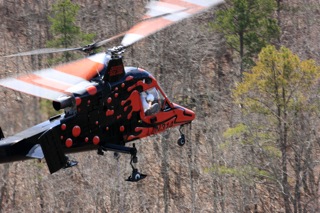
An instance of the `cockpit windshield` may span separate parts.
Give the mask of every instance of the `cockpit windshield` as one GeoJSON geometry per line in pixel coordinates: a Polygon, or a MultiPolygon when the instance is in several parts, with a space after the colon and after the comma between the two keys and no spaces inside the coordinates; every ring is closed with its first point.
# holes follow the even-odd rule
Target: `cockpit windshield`
{"type": "Polygon", "coordinates": [[[153,115],[159,112],[160,111],[164,111],[167,107],[168,109],[168,104],[166,104],[166,101],[162,94],[154,87],[142,92],[141,93],[140,95],[145,115],[153,115]]]}

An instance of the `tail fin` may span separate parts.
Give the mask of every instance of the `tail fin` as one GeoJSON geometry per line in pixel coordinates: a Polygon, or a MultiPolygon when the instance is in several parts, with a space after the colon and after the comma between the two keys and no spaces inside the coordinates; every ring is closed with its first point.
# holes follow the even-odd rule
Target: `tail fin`
{"type": "Polygon", "coordinates": [[[41,140],[40,139],[40,144],[45,158],[49,169],[51,174],[65,167],[67,164],[68,159],[67,158],[64,154],[62,145],[59,142],[59,134],[58,134],[56,129],[49,129],[40,136],[41,140]]]}
{"type": "Polygon", "coordinates": [[[4,138],[4,136],[1,126],[0,129],[0,140],[4,138]]]}

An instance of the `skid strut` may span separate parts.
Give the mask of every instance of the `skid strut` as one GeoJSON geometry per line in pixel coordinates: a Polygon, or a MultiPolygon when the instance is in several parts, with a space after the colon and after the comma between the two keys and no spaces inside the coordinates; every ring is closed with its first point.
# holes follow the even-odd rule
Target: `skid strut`
{"type": "Polygon", "coordinates": [[[103,155],[104,152],[102,151],[114,151],[118,153],[122,153],[129,154],[131,155],[130,164],[132,168],[132,173],[125,181],[136,182],[145,178],[148,175],[142,174],[140,173],[137,168],[135,168],[133,164],[138,162],[137,154],[137,150],[134,143],[132,147],[128,147],[112,144],[104,144],[104,145],[99,147],[98,149],[98,153],[99,155],[103,155]]]}

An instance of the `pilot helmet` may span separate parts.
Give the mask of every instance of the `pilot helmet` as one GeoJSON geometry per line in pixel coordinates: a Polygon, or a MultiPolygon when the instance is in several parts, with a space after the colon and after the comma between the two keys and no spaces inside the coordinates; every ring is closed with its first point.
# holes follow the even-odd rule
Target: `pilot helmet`
{"type": "Polygon", "coordinates": [[[153,102],[154,100],[154,96],[152,94],[148,94],[146,100],[149,102],[153,102]]]}

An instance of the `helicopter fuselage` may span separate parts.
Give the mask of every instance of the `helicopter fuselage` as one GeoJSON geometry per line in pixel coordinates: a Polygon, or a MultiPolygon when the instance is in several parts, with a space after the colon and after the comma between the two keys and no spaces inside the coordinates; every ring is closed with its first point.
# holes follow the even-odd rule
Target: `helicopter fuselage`
{"type": "MultiPolygon", "coordinates": [[[[195,118],[195,113],[188,109],[173,103],[171,103],[152,75],[143,69],[131,67],[126,67],[124,75],[116,81],[110,82],[104,81],[99,75],[92,79],[91,84],[67,97],[62,98],[62,102],[54,101],[53,104],[56,109],[64,108],[64,113],[56,116],[45,122],[24,131],[13,136],[0,140],[0,162],[7,162],[27,159],[28,157],[41,158],[45,157],[51,173],[59,170],[65,161],[65,153],[85,151],[106,147],[116,151],[127,143],[139,139],[162,132],[169,128],[189,123],[195,118]],[[146,96],[150,97],[150,95],[154,96],[152,100],[144,100],[146,96]],[[143,101],[149,101],[149,106],[144,105],[143,101]]],[[[117,69],[113,69],[107,74],[112,76],[113,71],[116,77],[117,69]]]]}
{"type": "Polygon", "coordinates": [[[128,142],[161,132],[171,127],[178,126],[189,123],[195,118],[195,114],[190,110],[170,102],[159,86],[156,80],[151,74],[141,68],[126,67],[126,73],[119,81],[111,83],[107,82],[100,82],[87,88],[83,94],[75,94],[75,106],[67,110],[65,115],[60,124],[60,139],[66,149],[82,146],[91,143],[95,145],[101,145],[108,143],[123,145],[128,142]],[[156,109],[150,113],[143,107],[142,93],[153,93],[154,99],[152,105],[157,105],[156,109]]]}

